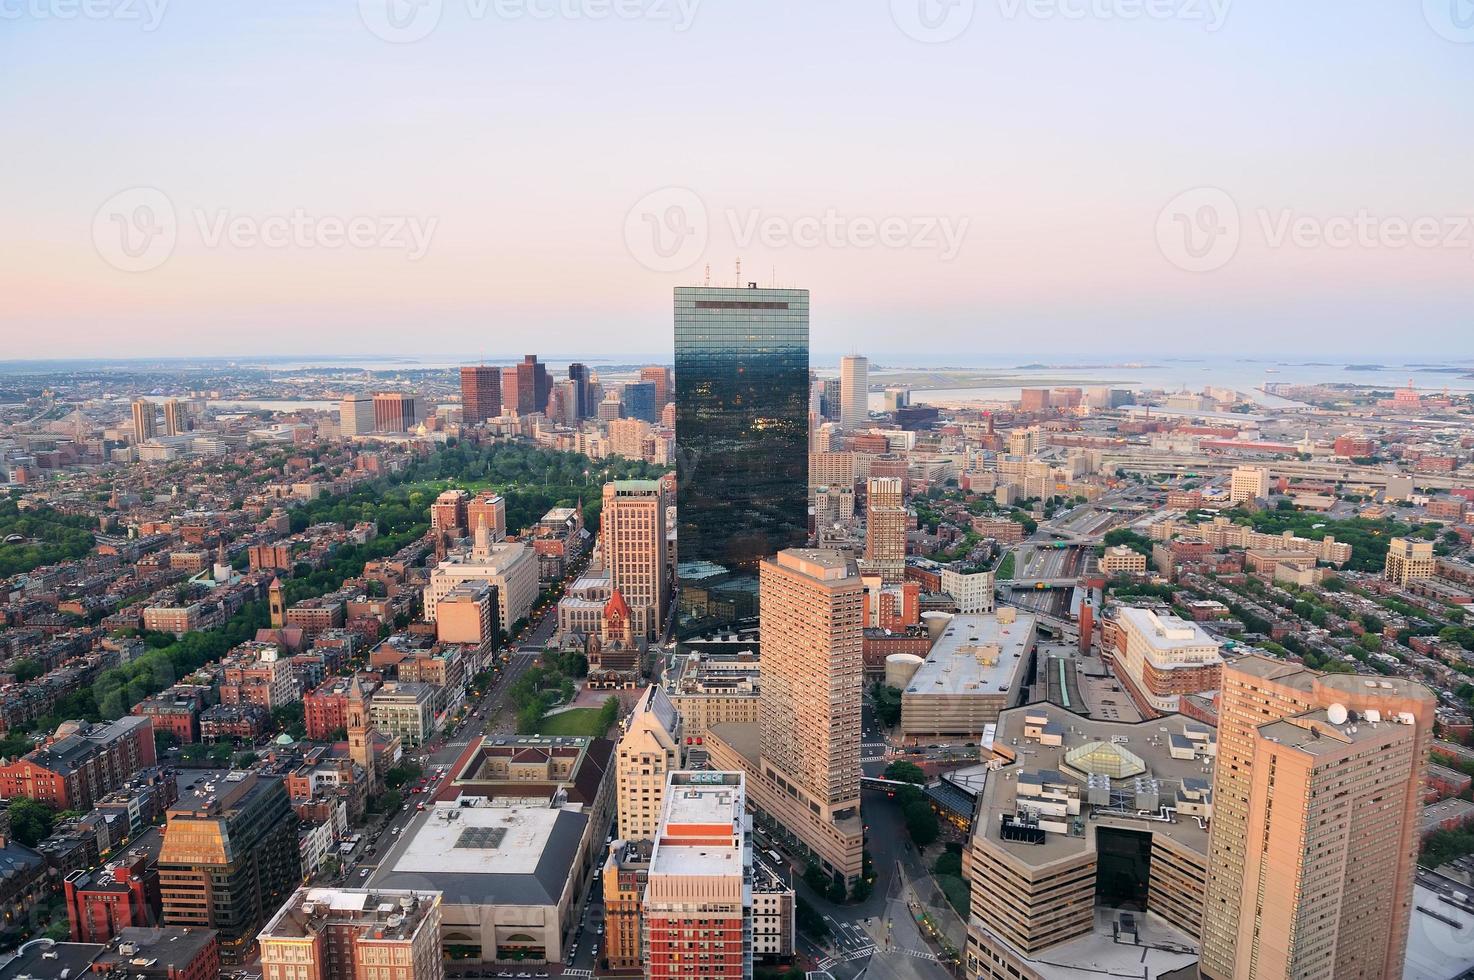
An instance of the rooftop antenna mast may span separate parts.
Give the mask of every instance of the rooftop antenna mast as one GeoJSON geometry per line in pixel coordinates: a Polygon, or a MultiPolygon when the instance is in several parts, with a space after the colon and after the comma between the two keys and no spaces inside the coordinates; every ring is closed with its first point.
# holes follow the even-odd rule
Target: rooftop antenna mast
{"type": "Polygon", "coordinates": [[[742,265],[740,257],[736,259],[736,286],[740,288],[742,285],[742,265]]]}
{"type": "Polygon", "coordinates": [[[705,267],[705,278],[704,285],[709,288],[711,284],[711,270],[710,265],[708,262],[705,267]]]}

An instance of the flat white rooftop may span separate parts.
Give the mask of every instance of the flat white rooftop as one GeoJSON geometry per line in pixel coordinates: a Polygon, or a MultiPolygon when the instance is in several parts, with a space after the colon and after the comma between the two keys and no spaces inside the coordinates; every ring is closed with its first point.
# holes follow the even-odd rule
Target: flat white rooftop
{"type": "Polygon", "coordinates": [[[1035,616],[1020,612],[1012,624],[1001,624],[996,614],[961,614],[953,616],[913,676],[904,693],[910,695],[963,695],[1004,694],[1011,688],[1019,672],[1035,632],[1035,616]]]}
{"type": "Polygon", "coordinates": [[[535,806],[437,807],[414,833],[392,866],[396,873],[533,874],[537,869],[560,812],[545,805],[535,806]]]}

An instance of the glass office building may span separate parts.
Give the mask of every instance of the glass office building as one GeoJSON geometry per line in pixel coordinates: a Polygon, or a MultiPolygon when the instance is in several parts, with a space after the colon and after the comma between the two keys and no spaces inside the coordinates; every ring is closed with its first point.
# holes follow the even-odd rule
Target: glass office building
{"type": "Polygon", "coordinates": [[[809,358],[808,290],[684,286],[675,290],[675,386],[678,492],[678,577],[681,587],[677,634],[686,638],[757,616],[757,564],[782,549],[803,546],[807,538],[807,494],[809,358]]]}

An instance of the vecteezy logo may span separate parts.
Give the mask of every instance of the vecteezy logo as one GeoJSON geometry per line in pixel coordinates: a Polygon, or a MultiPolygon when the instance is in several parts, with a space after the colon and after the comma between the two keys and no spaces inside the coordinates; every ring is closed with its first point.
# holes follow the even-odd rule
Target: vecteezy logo
{"type": "Polygon", "coordinates": [[[424,39],[438,26],[443,10],[443,0],[359,0],[360,17],[366,27],[377,37],[391,43],[411,43],[424,39]]]}
{"type": "Polygon", "coordinates": [[[903,32],[915,40],[927,43],[942,43],[953,40],[965,32],[971,23],[975,12],[975,0],[890,0],[892,19],[903,32]]]}
{"type": "Polygon", "coordinates": [[[107,200],[95,213],[92,226],[92,238],[98,254],[113,267],[126,272],[145,272],[159,267],[171,257],[178,238],[178,221],[172,202],[162,191],[151,187],[138,187],[122,191],[107,200]]]}
{"type": "Polygon", "coordinates": [[[1434,31],[1447,40],[1457,43],[1474,43],[1474,3],[1469,0],[1423,0],[1423,9],[1425,18],[1434,31]]]}
{"type": "Polygon", "coordinates": [[[636,260],[653,271],[667,273],[681,271],[693,265],[705,251],[709,235],[709,220],[704,202],[696,193],[686,188],[668,187],[646,194],[629,210],[624,223],[624,235],[627,248],[636,260]]]}
{"type": "Polygon", "coordinates": [[[1156,238],[1160,251],[1169,262],[1186,271],[1207,272],[1221,268],[1234,258],[1240,242],[1241,224],[1238,208],[1231,196],[1220,188],[1200,187],[1180,193],[1161,210],[1156,223],[1156,238]]]}

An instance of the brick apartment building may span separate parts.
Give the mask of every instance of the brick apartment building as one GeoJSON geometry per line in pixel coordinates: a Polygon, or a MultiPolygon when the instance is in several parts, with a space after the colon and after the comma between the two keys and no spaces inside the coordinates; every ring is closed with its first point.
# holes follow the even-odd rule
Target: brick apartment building
{"type": "Polygon", "coordinates": [[[152,722],[148,717],[128,716],[107,724],[90,726],[80,722],[65,722],[50,741],[8,765],[0,766],[0,796],[7,798],[25,796],[50,805],[59,810],[90,810],[100,797],[122,785],[135,771],[155,765],[156,759],[152,722]]]}

